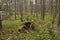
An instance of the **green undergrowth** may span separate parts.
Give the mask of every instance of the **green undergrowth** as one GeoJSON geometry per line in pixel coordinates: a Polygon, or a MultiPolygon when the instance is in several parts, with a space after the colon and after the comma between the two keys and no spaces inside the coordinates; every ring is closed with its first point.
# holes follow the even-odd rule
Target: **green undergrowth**
{"type": "MultiPolygon", "coordinates": [[[[36,24],[35,27],[35,31],[30,30],[30,32],[28,33],[21,32],[23,33],[18,32],[18,28],[19,28],[22,22],[21,23],[20,16],[17,16],[17,20],[14,19],[14,15],[13,18],[11,15],[11,20],[3,20],[3,24],[2,22],[3,26],[3,27],[1,31],[0,32],[0,40],[8,40],[6,39],[13,40],[56,40],[55,34],[53,30],[54,30],[54,26],[53,28],[52,24],[50,24],[50,23],[46,25],[36,24]]],[[[32,14],[34,15],[24,15],[23,20],[27,20],[25,19],[30,18],[28,19],[32,21],[33,19],[33,21],[38,20],[36,21],[40,20],[41,16],[40,14],[36,16],[37,15],[32,14]]],[[[45,15],[45,21],[47,22],[51,22],[52,20],[51,16],[47,15],[45,15]]]]}
{"type": "Polygon", "coordinates": [[[28,33],[21,32],[23,33],[18,32],[18,28],[20,27],[21,21],[19,20],[4,20],[3,23],[3,28],[0,34],[1,34],[0,39],[4,40],[8,40],[6,39],[10,38],[10,40],[49,40],[53,39],[54,40],[55,39],[55,35],[53,31],[54,28],[50,25],[52,24],[48,24],[45,26],[37,24],[35,25],[35,29],[37,30],[34,31],[30,30],[30,32],[28,33]]]}

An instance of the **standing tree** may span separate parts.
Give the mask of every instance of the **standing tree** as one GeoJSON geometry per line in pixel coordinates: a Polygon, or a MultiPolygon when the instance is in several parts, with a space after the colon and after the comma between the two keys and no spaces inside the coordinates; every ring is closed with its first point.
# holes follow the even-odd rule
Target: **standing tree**
{"type": "Polygon", "coordinates": [[[53,25],[55,21],[55,19],[58,13],[57,10],[57,2],[59,1],[55,0],[53,4],[53,16],[52,14],[53,18],[52,23],[53,25]]]}
{"type": "Polygon", "coordinates": [[[21,18],[20,18],[22,22],[23,20],[23,0],[20,0],[20,14],[21,18]]]}
{"type": "Polygon", "coordinates": [[[38,8],[37,10],[38,6],[37,3],[38,5],[38,0],[35,0],[35,8],[36,18],[37,16],[38,8]]]}
{"type": "Polygon", "coordinates": [[[45,14],[45,0],[41,0],[41,19],[44,20],[45,14]]]}
{"type": "Polygon", "coordinates": [[[33,11],[33,1],[30,1],[31,13],[32,15],[33,11]]]}
{"type": "Polygon", "coordinates": [[[0,31],[2,28],[2,23],[1,14],[3,13],[0,13],[0,31]]]}
{"type": "Polygon", "coordinates": [[[22,6],[23,8],[22,9],[24,9],[22,10],[22,13],[24,13],[24,15],[23,16],[25,17],[26,16],[26,19],[24,19],[28,21],[29,20],[29,16],[27,16],[28,13],[28,0],[23,0],[23,3],[22,6]],[[24,15],[26,15],[24,16],[24,15]]]}
{"type": "Polygon", "coordinates": [[[51,16],[53,13],[53,0],[50,0],[50,10],[51,8],[50,12],[51,10],[51,16]]]}
{"type": "Polygon", "coordinates": [[[57,27],[59,27],[60,25],[60,0],[59,0],[58,9],[59,7],[58,12],[59,15],[58,16],[58,22],[57,27]]]}
{"type": "Polygon", "coordinates": [[[58,0],[58,17],[57,28],[57,40],[60,40],[60,0],[58,0]]]}
{"type": "Polygon", "coordinates": [[[15,18],[16,20],[16,15],[17,11],[16,13],[17,7],[17,0],[15,0],[15,18]]]}

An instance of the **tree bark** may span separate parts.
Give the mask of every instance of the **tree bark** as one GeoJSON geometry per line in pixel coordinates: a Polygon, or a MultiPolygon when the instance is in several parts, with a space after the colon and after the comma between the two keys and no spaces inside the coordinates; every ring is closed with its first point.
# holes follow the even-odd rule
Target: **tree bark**
{"type": "Polygon", "coordinates": [[[21,15],[20,19],[23,23],[23,0],[20,0],[20,17],[21,15]]]}
{"type": "Polygon", "coordinates": [[[0,31],[2,28],[2,24],[1,13],[0,16],[0,31]]]}
{"type": "Polygon", "coordinates": [[[58,20],[57,27],[59,27],[60,25],[60,0],[59,1],[58,9],[59,7],[58,12],[59,16],[58,14],[58,20]]]}
{"type": "Polygon", "coordinates": [[[15,1],[15,21],[16,19],[16,12],[17,14],[16,10],[17,6],[16,8],[17,3],[16,5],[16,0],[15,1]]]}
{"type": "Polygon", "coordinates": [[[57,16],[58,12],[57,7],[57,2],[59,1],[55,0],[54,7],[53,5],[54,10],[53,11],[53,16],[52,14],[53,17],[52,24],[54,24],[56,16],[57,16]]]}
{"type": "Polygon", "coordinates": [[[45,14],[45,0],[41,0],[41,19],[44,20],[45,14]]]}

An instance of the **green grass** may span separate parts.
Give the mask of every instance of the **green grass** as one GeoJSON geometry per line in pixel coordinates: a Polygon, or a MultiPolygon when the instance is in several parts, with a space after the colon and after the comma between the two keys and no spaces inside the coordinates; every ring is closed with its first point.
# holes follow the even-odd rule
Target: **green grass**
{"type": "Polygon", "coordinates": [[[10,20],[12,21],[8,20],[4,20],[3,23],[3,27],[6,28],[14,28],[15,29],[19,27],[21,22],[19,21],[21,20],[10,20]]]}
{"type": "MultiPolygon", "coordinates": [[[[25,33],[23,32],[23,33],[19,33],[17,30],[20,26],[19,25],[21,24],[20,20],[14,20],[14,21],[13,20],[5,20],[3,21],[3,29],[2,32],[1,32],[2,34],[1,34],[1,39],[3,39],[6,40],[7,38],[6,37],[8,37],[8,38],[11,37],[10,40],[48,40],[51,39],[51,36],[52,34],[50,35],[50,31],[52,32],[50,28],[48,28],[48,26],[36,25],[35,29],[36,28],[36,31],[32,31],[32,30],[30,30],[30,33],[27,34],[27,33],[25,33]],[[49,30],[50,29],[50,31],[49,30]],[[14,31],[12,32],[12,31],[14,31]]],[[[50,27],[50,25],[49,26],[50,27]]],[[[52,28],[53,29],[53,28],[52,28]]]]}
{"type": "MultiPolygon", "coordinates": [[[[44,25],[38,25],[37,23],[35,28],[36,28],[36,31],[32,31],[32,30],[30,30],[30,33],[27,34],[27,33],[24,33],[24,32],[23,33],[18,32],[18,29],[20,27],[21,21],[20,20],[15,20],[13,19],[14,17],[12,17],[13,20],[3,20],[3,28],[0,34],[0,40],[7,40],[9,38],[10,40],[57,40],[55,39],[55,35],[54,32],[52,30],[54,30],[54,29],[51,24],[48,24],[44,26],[44,25]]],[[[30,20],[36,20],[37,17],[35,15],[31,15],[29,17],[30,20]]],[[[46,14],[45,19],[46,22],[50,20],[51,21],[51,17],[46,15],[46,14]]],[[[26,18],[27,16],[24,17],[24,20],[26,20],[26,18]]],[[[38,15],[38,18],[40,18],[40,16],[38,15]]],[[[19,17],[20,18],[20,17],[19,17]]],[[[39,20],[40,20],[40,19],[39,20]]]]}

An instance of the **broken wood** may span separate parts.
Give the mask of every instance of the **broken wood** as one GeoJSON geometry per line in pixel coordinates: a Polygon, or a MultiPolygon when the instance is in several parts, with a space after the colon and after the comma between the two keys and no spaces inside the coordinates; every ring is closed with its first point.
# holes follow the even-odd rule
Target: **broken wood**
{"type": "Polygon", "coordinates": [[[19,32],[23,31],[24,32],[29,33],[29,29],[34,30],[35,30],[34,22],[28,21],[26,21],[22,23],[18,30],[19,32]]]}

